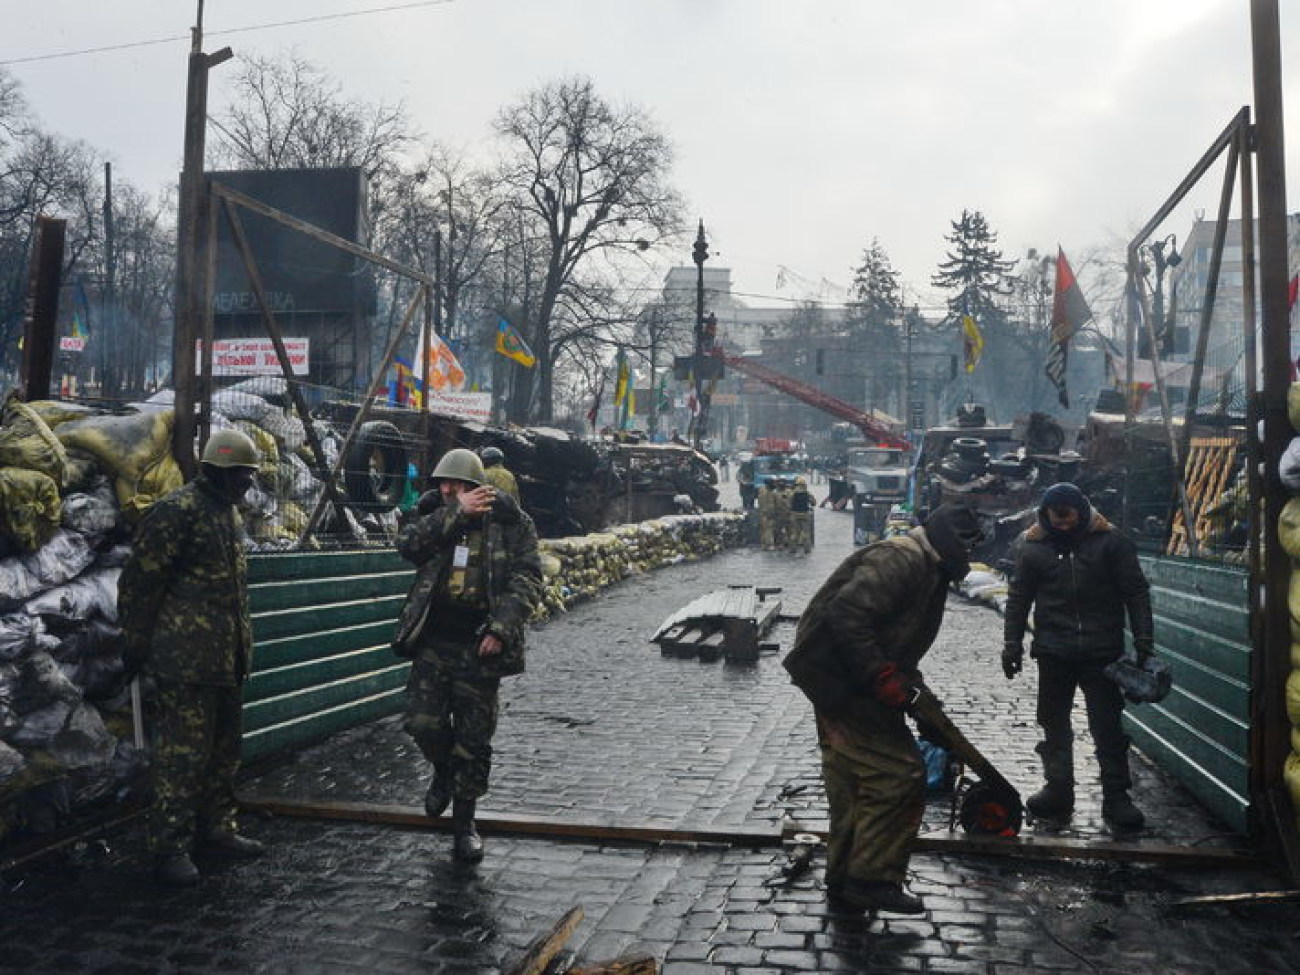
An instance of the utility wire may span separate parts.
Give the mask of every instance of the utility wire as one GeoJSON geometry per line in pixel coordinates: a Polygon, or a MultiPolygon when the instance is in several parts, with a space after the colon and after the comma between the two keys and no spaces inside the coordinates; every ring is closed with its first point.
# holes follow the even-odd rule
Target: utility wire
{"type": "MultiPolygon", "coordinates": [[[[385,13],[449,4],[457,0],[416,0],[412,2],[358,11],[321,15],[293,20],[204,32],[204,38],[251,32],[385,13]]],[[[68,58],[172,43],[190,40],[190,35],[186,34],[153,39],[18,58],[0,60],[0,66],[13,65],[68,58]]]]}

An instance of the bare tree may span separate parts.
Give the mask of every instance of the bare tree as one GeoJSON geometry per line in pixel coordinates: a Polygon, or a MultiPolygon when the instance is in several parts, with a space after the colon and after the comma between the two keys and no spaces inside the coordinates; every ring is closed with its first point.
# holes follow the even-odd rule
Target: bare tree
{"type": "Polygon", "coordinates": [[[599,304],[606,287],[599,275],[616,270],[618,255],[644,250],[681,229],[681,202],[666,180],[673,153],[667,140],[644,111],[636,107],[616,108],[598,96],[590,79],[579,77],[544,84],[501,112],[495,126],[509,148],[501,178],[513,192],[519,212],[520,237],[538,240],[545,264],[525,335],[537,356],[537,367],[516,377],[527,394],[537,385],[533,415],[546,421],[552,417],[554,372],[564,350],[589,331],[591,306],[599,304]],[[608,259],[602,268],[593,260],[599,255],[608,259]]]}
{"type": "Polygon", "coordinates": [[[295,55],[246,58],[233,79],[230,105],[212,120],[216,135],[208,150],[215,164],[241,168],[279,169],[321,167],[359,167],[373,180],[393,171],[396,153],[412,140],[405,108],[401,103],[371,105],[346,99],[339,84],[311,63],[295,55]]]}

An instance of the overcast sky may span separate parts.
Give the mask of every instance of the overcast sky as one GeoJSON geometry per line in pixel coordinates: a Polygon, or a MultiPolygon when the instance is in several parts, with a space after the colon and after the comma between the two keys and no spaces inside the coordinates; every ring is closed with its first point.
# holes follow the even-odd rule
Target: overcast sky
{"type": "MultiPolygon", "coordinates": [[[[838,302],[865,247],[878,237],[908,289],[908,299],[931,304],[930,278],[947,247],[943,238],[963,208],[983,211],[1007,257],[1063,246],[1070,255],[1125,242],[1158,208],[1241,106],[1253,102],[1249,2],[1238,0],[608,0],[206,0],[204,19],[207,52],[229,44],[237,55],[293,52],[327,70],[356,100],[404,100],[413,121],[427,134],[474,157],[492,155],[491,121],[498,108],[539,83],[574,74],[589,75],[604,98],[647,108],[676,146],[673,181],[707,229],[717,265],[732,267],[735,287],[751,305],[820,295],[838,302]],[[374,11],[363,16],[310,20],[355,11],[374,11]]],[[[88,142],[114,163],[115,176],[152,190],[174,180],[180,162],[188,30],[196,21],[196,0],[6,0],[0,59],[21,82],[32,109],[49,130],[88,142]],[[119,45],[140,45],[63,58],[19,59],[119,45]]],[[[1290,198],[1296,193],[1300,75],[1285,77],[1290,198]]],[[[1184,236],[1196,208],[1213,217],[1220,179],[1213,174],[1197,197],[1160,231],[1184,236]]],[[[1300,55],[1300,4],[1281,0],[1283,63],[1300,55]]],[[[212,73],[211,105],[221,105],[229,63],[212,73]]],[[[690,264],[689,246],[663,263],[690,264]]]]}

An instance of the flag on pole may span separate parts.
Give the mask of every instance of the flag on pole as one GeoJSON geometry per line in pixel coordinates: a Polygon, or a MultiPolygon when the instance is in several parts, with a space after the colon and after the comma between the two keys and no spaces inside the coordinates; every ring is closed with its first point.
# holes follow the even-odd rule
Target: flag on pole
{"type": "Polygon", "coordinates": [[[981,357],[985,342],[973,316],[967,311],[962,316],[963,350],[965,370],[968,374],[973,372],[981,357]]]}
{"type": "MultiPolygon", "coordinates": [[[[423,358],[417,349],[416,364],[427,361],[428,369],[428,382],[433,392],[441,393],[462,390],[466,380],[466,375],[460,363],[448,344],[436,333],[430,332],[431,340],[427,352],[423,358]]],[[[424,369],[418,366],[415,370],[418,385],[424,382],[424,369]]]]}
{"type": "Polygon", "coordinates": [[[616,360],[616,379],[613,403],[617,407],[622,406],[627,398],[629,383],[629,367],[624,350],[620,348],[616,360]]]}
{"type": "Polygon", "coordinates": [[[505,318],[499,318],[495,347],[496,352],[519,363],[525,367],[530,368],[536,364],[536,357],[521,335],[505,318]]]}
{"type": "Polygon", "coordinates": [[[1093,317],[1062,248],[1058,247],[1058,255],[1056,265],[1053,307],[1050,325],[1050,338],[1045,370],[1048,377],[1057,388],[1059,401],[1063,407],[1069,408],[1069,401],[1065,378],[1070,338],[1093,317]]]}

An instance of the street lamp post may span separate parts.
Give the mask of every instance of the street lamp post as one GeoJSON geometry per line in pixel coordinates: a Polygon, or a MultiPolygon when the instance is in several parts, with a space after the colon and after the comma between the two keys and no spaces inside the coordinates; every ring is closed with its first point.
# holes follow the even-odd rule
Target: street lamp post
{"type": "Polygon", "coordinates": [[[697,278],[693,370],[696,410],[692,419],[692,442],[697,450],[702,449],[707,421],[707,403],[705,397],[703,378],[705,317],[704,312],[704,265],[709,253],[702,218],[699,222],[697,237],[693,247],[693,259],[697,267],[697,278]]]}
{"type": "MultiPolygon", "coordinates": [[[[1165,318],[1165,308],[1163,282],[1166,271],[1176,267],[1183,261],[1176,248],[1176,235],[1171,233],[1162,239],[1151,243],[1145,248],[1153,260],[1156,276],[1153,297],[1154,334],[1164,341],[1168,341],[1165,332],[1167,325],[1165,318]]],[[[1153,360],[1161,357],[1159,348],[1151,348],[1150,355],[1153,360]]]]}

